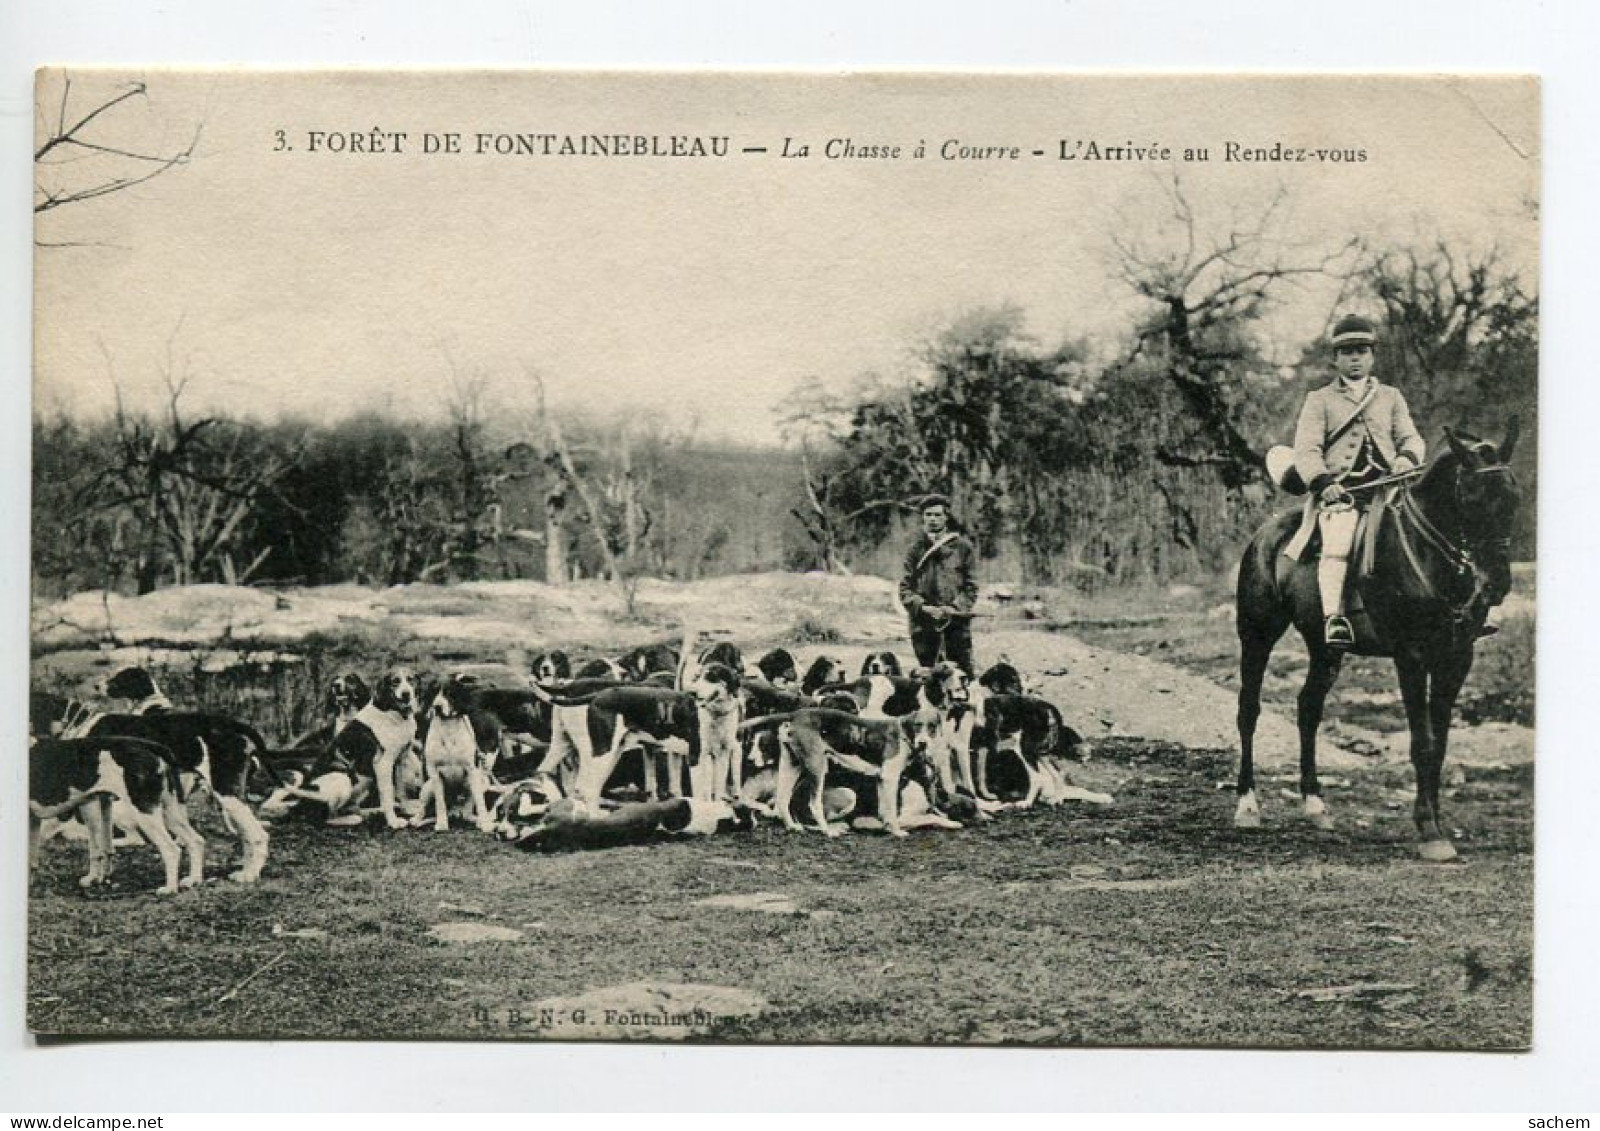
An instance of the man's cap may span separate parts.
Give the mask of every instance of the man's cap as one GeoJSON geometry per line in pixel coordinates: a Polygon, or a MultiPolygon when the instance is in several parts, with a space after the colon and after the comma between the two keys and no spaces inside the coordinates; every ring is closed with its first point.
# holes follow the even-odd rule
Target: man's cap
{"type": "Polygon", "coordinates": [[[918,510],[923,511],[934,506],[942,506],[948,511],[950,507],[950,501],[947,495],[939,493],[930,493],[922,497],[918,502],[918,510]]]}
{"type": "Polygon", "coordinates": [[[1339,320],[1335,325],[1330,336],[1330,342],[1336,348],[1346,345],[1374,345],[1376,341],[1376,329],[1369,320],[1357,315],[1347,315],[1339,320]]]}

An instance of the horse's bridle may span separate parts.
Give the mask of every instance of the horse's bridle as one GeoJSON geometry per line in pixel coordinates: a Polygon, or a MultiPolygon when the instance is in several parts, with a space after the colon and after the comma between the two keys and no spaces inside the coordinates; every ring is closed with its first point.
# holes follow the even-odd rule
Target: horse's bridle
{"type": "MultiPolygon", "coordinates": [[[[1445,534],[1418,507],[1408,487],[1400,491],[1394,508],[1401,521],[1396,524],[1402,550],[1415,575],[1429,598],[1449,601],[1437,591],[1410,543],[1406,529],[1407,520],[1414,526],[1417,534],[1454,569],[1458,578],[1471,578],[1471,587],[1465,598],[1453,610],[1457,622],[1469,620],[1482,598],[1486,580],[1475,556],[1486,550],[1499,550],[1509,555],[1510,533],[1479,541],[1475,538],[1462,546],[1445,534]]],[[[1515,475],[1508,463],[1471,469],[1457,468],[1452,485],[1457,510],[1466,510],[1461,494],[1461,473],[1515,475]]]]}

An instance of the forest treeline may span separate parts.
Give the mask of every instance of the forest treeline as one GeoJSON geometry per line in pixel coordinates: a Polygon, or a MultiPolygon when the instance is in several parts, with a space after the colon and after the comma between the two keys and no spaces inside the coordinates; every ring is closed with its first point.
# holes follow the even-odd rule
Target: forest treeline
{"type": "Polygon", "coordinates": [[[477,382],[454,380],[445,419],[414,423],[373,415],[332,422],[256,421],[189,412],[180,380],[159,412],[120,411],[98,420],[36,410],[33,426],[33,569],[38,596],[103,587],[133,592],[186,583],[383,585],[497,578],[682,578],[770,569],[892,570],[922,491],[949,492],[995,579],[1090,586],[1213,575],[1231,565],[1251,528],[1286,499],[1275,495],[1261,468],[1264,449],[1287,440],[1304,391],[1329,379],[1329,353],[1318,337],[1285,349],[1265,332],[1276,301],[1304,275],[1339,278],[1335,308],[1366,311],[1382,322],[1379,377],[1402,388],[1431,445],[1446,425],[1497,439],[1513,414],[1525,423],[1516,465],[1529,493],[1515,549],[1530,558],[1534,549],[1538,328],[1538,297],[1491,252],[1472,253],[1441,242],[1375,252],[1356,245],[1288,252],[1262,229],[1117,247],[1122,278],[1143,312],[1117,341],[1068,335],[1049,343],[1028,335],[1021,311],[1004,306],[961,313],[912,349],[905,372],[863,377],[847,396],[819,383],[790,398],[783,449],[743,448],[654,424],[544,412],[542,387],[530,387],[525,427],[512,430],[477,382]]]}

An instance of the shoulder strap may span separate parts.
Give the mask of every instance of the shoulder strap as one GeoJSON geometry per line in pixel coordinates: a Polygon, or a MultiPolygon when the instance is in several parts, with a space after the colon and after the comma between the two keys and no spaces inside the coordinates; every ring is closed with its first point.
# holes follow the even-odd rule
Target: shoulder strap
{"type": "Polygon", "coordinates": [[[918,561],[914,571],[919,573],[933,555],[940,549],[954,541],[957,537],[956,532],[946,531],[925,550],[918,561]]]}
{"type": "Polygon", "coordinates": [[[1376,379],[1372,378],[1370,387],[1351,414],[1340,424],[1329,433],[1325,443],[1331,445],[1344,435],[1359,420],[1375,398],[1380,387],[1376,379]]]}

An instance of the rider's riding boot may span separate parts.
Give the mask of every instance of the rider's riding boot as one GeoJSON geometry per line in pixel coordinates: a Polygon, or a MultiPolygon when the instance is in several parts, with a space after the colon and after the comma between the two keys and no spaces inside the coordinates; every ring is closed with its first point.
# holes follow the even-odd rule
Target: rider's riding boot
{"type": "Polygon", "coordinates": [[[1348,559],[1341,556],[1329,556],[1326,550],[1318,565],[1318,580],[1325,622],[1325,643],[1332,647],[1351,647],[1354,643],[1354,634],[1351,624],[1343,614],[1342,605],[1343,590],[1348,570],[1348,559]]]}

